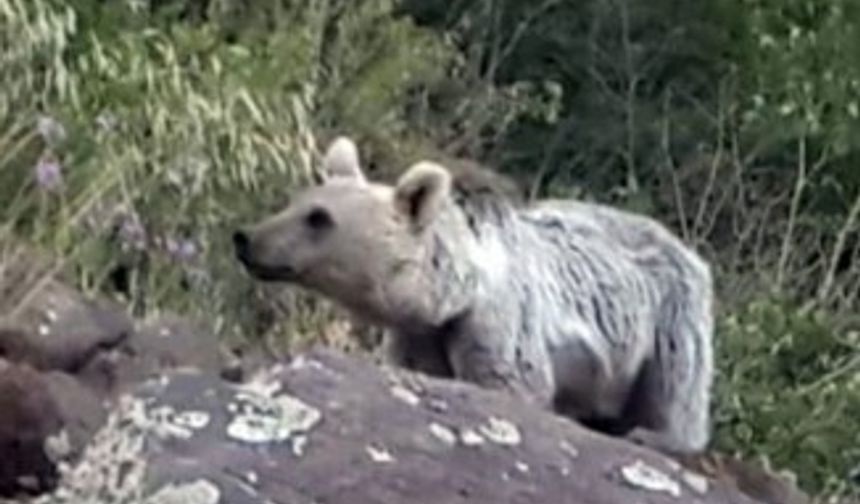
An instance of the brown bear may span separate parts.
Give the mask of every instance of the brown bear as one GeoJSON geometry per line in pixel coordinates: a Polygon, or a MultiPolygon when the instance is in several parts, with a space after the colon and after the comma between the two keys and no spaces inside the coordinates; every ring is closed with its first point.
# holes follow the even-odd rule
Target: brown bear
{"type": "Polygon", "coordinates": [[[292,283],[332,299],[355,314],[388,329],[388,353],[394,363],[422,372],[466,380],[483,386],[508,390],[607,433],[624,435],[668,453],[701,452],[709,440],[712,375],[712,283],[709,265],[664,227],[652,219],[597,204],[555,199],[525,205],[489,188],[495,175],[472,168],[457,175],[435,162],[421,161],[409,168],[393,186],[372,182],[363,175],[356,145],[343,136],[332,143],[322,160],[323,183],[300,192],[285,210],[233,235],[237,256],[251,274],[260,280],[292,283]]]}

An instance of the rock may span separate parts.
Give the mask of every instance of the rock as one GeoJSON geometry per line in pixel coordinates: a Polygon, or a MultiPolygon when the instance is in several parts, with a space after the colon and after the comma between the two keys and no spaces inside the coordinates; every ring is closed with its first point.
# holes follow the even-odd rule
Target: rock
{"type": "Polygon", "coordinates": [[[47,387],[43,375],[28,365],[19,365],[0,359],[0,458],[0,496],[8,497],[19,493],[34,494],[50,489],[56,483],[57,471],[53,462],[43,450],[43,442],[51,435],[59,432],[63,425],[60,409],[47,387]]]}
{"type": "Polygon", "coordinates": [[[212,334],[200,324],[174,314],[170,313],[154,317],[141,323],[131,335],[109,348],[101,348],[76,374],[84,383],[109,396],[114,396],[126,388],[162,371],[185,367],[191,367],[201,370],[216,372],[226,369],[229,363],[220,351],[218,342],[212,334]]]}
{"type": "Polygon", "coordinates": [[[240,503],[439,503],[543,502],[588,503],[755,503],[723,481],[692,477],[680,464],[647,449],[598,434],[551,413],[527,407],[513,397],[473,386],[375,366],[365,358],[345,356],[330,350],[312,350],[284,364],[271,366],[243,384],[229,383],[213,372],[179,369],[144,382],[119,401],[79,462],[63,469],[60,486],[37,503],[117,502],[140,491],[139,502],[240,503]]]}
{"type": "Polygon", "coordinates": [[[72,376],[58,371],[42,372],[26,364],[13,363],[0,359],[0,498],[22,494],[34,495],[53,489],[58,478],[57,463],[76,460],[92,437],[104,424],[107,417],[107,404],[96,394],[72,376]]]}
{"type": "Polygon", "coordinates": [[[86,386],[73,376],[62,372],[52,371],[41,374],[48,393],[52,398],[58,409],[62,425],[62,430],[54,433],[63,437],[63,442],[67,444],[67,448],[64,453],[56,454],[59,460],[75,460],[92,437],[105,423],[110,403],[105,398],[86,386]]]}
{"type": "MultiPolygon", "coordinates": [[[[221,356],[209,333],[192,322],[173,315],[153,319],[141,325],[140,329],[115,341],[91,337],[78,338],[83,334],[100,334],[91,325],[92,332],[75,331],[75,327],[58,326],[51,340],[17,329],[0,330],[0,335],[5,334],[8,352],[16,361],[2,360],[0,371],[0,497],[22,493],[39,493],[52,489],[57,479],[56,468],[57,462],[74,462],[99,428],[105,424],[109,405],[124,391],[165,371],[190,368],[202,372],[216,373],[220,368],[221,356]],[[64,348],[77,354],[79,358],[60,360],[53,354],[64,348]],[[60,453],[49,454],[45,444],[59,444],[60,453]]],[[[86,320],[86,304],[80,304],[71,309],[77,323],[86,320]]]]}
{"type": "Polygon", "coordinates": [[[11,361],[28,364],[41,370],[58,370],[73,372],[85,365],[100,349],[113,347],[133,333],[133,322],[119,305],[101,300],[92,300],[71,288],[57,281],[49,279],[42,283],[36,283],[14,304],[3,303],[9,310],[0,313],[0,355],[11,361]]]}

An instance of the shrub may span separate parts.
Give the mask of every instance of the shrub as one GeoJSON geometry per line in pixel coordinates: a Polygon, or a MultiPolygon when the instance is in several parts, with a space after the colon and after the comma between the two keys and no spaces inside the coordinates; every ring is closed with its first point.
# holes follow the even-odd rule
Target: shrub
{"type": "Polygon", "coordinates": [[[858,490],[846,479],[860,459],[860,431],[857,420],[860,416],[860,334],[854,321],[840,321],[834,320],[823,313],[805,312],[790,304],[771,299],[758,299],[721,319],[717,339],[719,375],[717,381],[717,445],[719,449],[749,457],[763,456],[777,468],[788,468],[796,474],[801,485],[809,490],[835,495],[845,495],[858,490]]]}

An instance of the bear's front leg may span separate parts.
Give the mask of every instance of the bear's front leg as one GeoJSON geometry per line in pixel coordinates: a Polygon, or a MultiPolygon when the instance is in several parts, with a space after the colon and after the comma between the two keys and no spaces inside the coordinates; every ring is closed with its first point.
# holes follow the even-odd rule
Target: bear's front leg
{"type": "Polygon", "coordinates": [[[549,407],[549,395],[531,386],[524,378],[523,372],[516,359],[517,353],[514,343],[513,335],[509,335],[502,331],[490,331],[483,325],[476,324],[472,321],[463,321],[444,335],[448,358],[455,378],[489,389],[503,391],[531,403],[535,403],[542,407],[549,407]]]}
{"type": "Polygon", "coordinates": [[[393,331],[386,334],[383,344],[383,353],[387,361],[392,365],[420,373],[442,378],[453,378],[454,374],[442,341],[433,335],[423,334],[413,334],[393,331]]]}

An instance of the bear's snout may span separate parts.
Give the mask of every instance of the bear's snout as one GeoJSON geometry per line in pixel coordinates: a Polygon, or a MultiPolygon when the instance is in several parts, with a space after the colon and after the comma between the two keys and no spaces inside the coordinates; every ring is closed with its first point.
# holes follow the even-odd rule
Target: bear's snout
{"type": "Polygon", "coordinates": [[[233,233],[232,239],[236,257],[251,275],[259,280],[268,281],[292,281],[297,277],[293,268],[282,259],[274,263],[270,262],[264,252],[261,256],[259,240],[253,232],[240,229],[233,233]]]}
{"type": "Polygon", "coordinates": [[[250,250],[250,239],[248,233],[242,230],[238,230],[233,233],[232,239],[236,255],[240,262],[244,264],[248,264],[250,257],[249,258],[250,250]]]}

